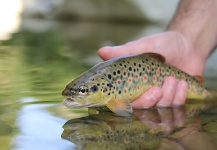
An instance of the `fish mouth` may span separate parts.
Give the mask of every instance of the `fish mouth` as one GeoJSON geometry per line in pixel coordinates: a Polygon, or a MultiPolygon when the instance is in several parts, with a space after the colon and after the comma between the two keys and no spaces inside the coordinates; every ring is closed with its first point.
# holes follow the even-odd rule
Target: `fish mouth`
{"type": "Polygon", "coordinates": [[[71,97],[67,97],[63,102],[64,105],[69,108],[84,108],[89,107],[90,104],[82,104],[78,102],[71,97]]]}
{"type": "Polygon", "coordinates": [[[69,108],[79,108],[80,107],[79,103],[74,100],[73,98],[69,97],[67,97],[63,102],[64,105],[69,108]]]}
{"type": "Polygon", "coordinates": [[[69,108],[83,108],[92,107],[101,106],[105,106],[97,103],[88,103],[86,100],[86,103],[79,102],[74,99],[71,97],[67,97],[63,102],[64,105],[69,108]]]}

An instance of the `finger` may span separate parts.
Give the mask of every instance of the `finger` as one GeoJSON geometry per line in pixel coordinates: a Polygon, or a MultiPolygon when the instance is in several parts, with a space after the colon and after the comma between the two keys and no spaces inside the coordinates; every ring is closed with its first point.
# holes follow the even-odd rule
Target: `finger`
{"type": "Polygon", "coordinates": [[[188,91],[188,86],[187,82],[182,80],[183,81],[178,82],[176,93],[173,101],[173,105],[176,106],[180,106],[185,104],[186,99],[188,91]]]}
{"type": "Polygon", "coordinates": [[[158,107],[168,107],[172,105],[172,102],[175,96],[176,91],[177,83],[176,79],[173,77],[170,77],[166,78],[163,84],[162,89],[163,95],[159,102],[157,104],[158,107]]]}
{"type": "Polygon", "coordinates": [[[153,87],[150,89],[134,101],[132,103],[132,107],[138,109],[150,108],[154,106],[159,100],[162,96],[162,92],[161,88],[157,87],[153,87]]]}

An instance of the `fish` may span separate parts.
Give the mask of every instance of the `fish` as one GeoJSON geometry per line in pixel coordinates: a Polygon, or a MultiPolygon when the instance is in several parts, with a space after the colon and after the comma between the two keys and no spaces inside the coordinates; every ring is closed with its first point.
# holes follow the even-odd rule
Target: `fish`
{"type": "Polygon", "coordinates": [[[204,87],[203,82],[203,78],[199,76],[192,76],[184,72],[177,68],[165,63],[165,59],[162,55],[155,53],[144,53],[144,54],[125,56],[112,59],[100,63],[96,65],[73,80],[67,84],[61,94],[67,98],[63,102],[66,107],[71,108],[78,108],[106,106],[113,112],[118,115],[123,116],[127,116],[132,113],[132,109],[131,102],[140,96],[152,87],[156,86],[161,87],[166,77],[170,76],[175,77],[178,81],[183,80],[187,82],[189,86],[187,98],[190,99],[210,99],[216,96],[216,92],[213,92],[204,87]]]}

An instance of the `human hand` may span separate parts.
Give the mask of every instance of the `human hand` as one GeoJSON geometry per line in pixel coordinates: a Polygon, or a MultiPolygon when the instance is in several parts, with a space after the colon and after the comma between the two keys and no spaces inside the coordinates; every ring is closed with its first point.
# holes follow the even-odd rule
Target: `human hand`
{"type": "MultiPolygon", "coordinates": [[[[101,48],[98,52],[99,56],[103,59],[106,60],[117,57],[122,56],[151,52],[158,53],[162,55],[166,58],[166,63],[178,68],[192,75],[202,75],[205,65],[205,60],[203,56],[200,56],[200,53],[197,52],[192,45],[181,33],[172,31],[168,31],[163,33],[151,36],[141,38],[141,39],[131,42],[125,44],[120,46],[109,47],[105,47],[101,48]]],[[[169,77],[165,79],[162,87],[154,87],[150,89],[134,101],[132,103],[133,108],[148,108],[152,107],[156,105],[160,107],[168,107],[174,105],[184,105],[187,95],[188,87],[187,82],[183,81],[178,81],[173,77],[169,77]]]]}

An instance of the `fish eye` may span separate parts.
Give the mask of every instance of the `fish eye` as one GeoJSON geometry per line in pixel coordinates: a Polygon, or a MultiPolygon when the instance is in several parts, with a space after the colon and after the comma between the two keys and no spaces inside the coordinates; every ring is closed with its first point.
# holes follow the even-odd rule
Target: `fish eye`
{"type": "Polygon", "coordinates": [[[88,91],[88,88],[85,86],[80,86],[78,92],[79,90],[79,94],[82,95],[86,95],[88,91]]]}

